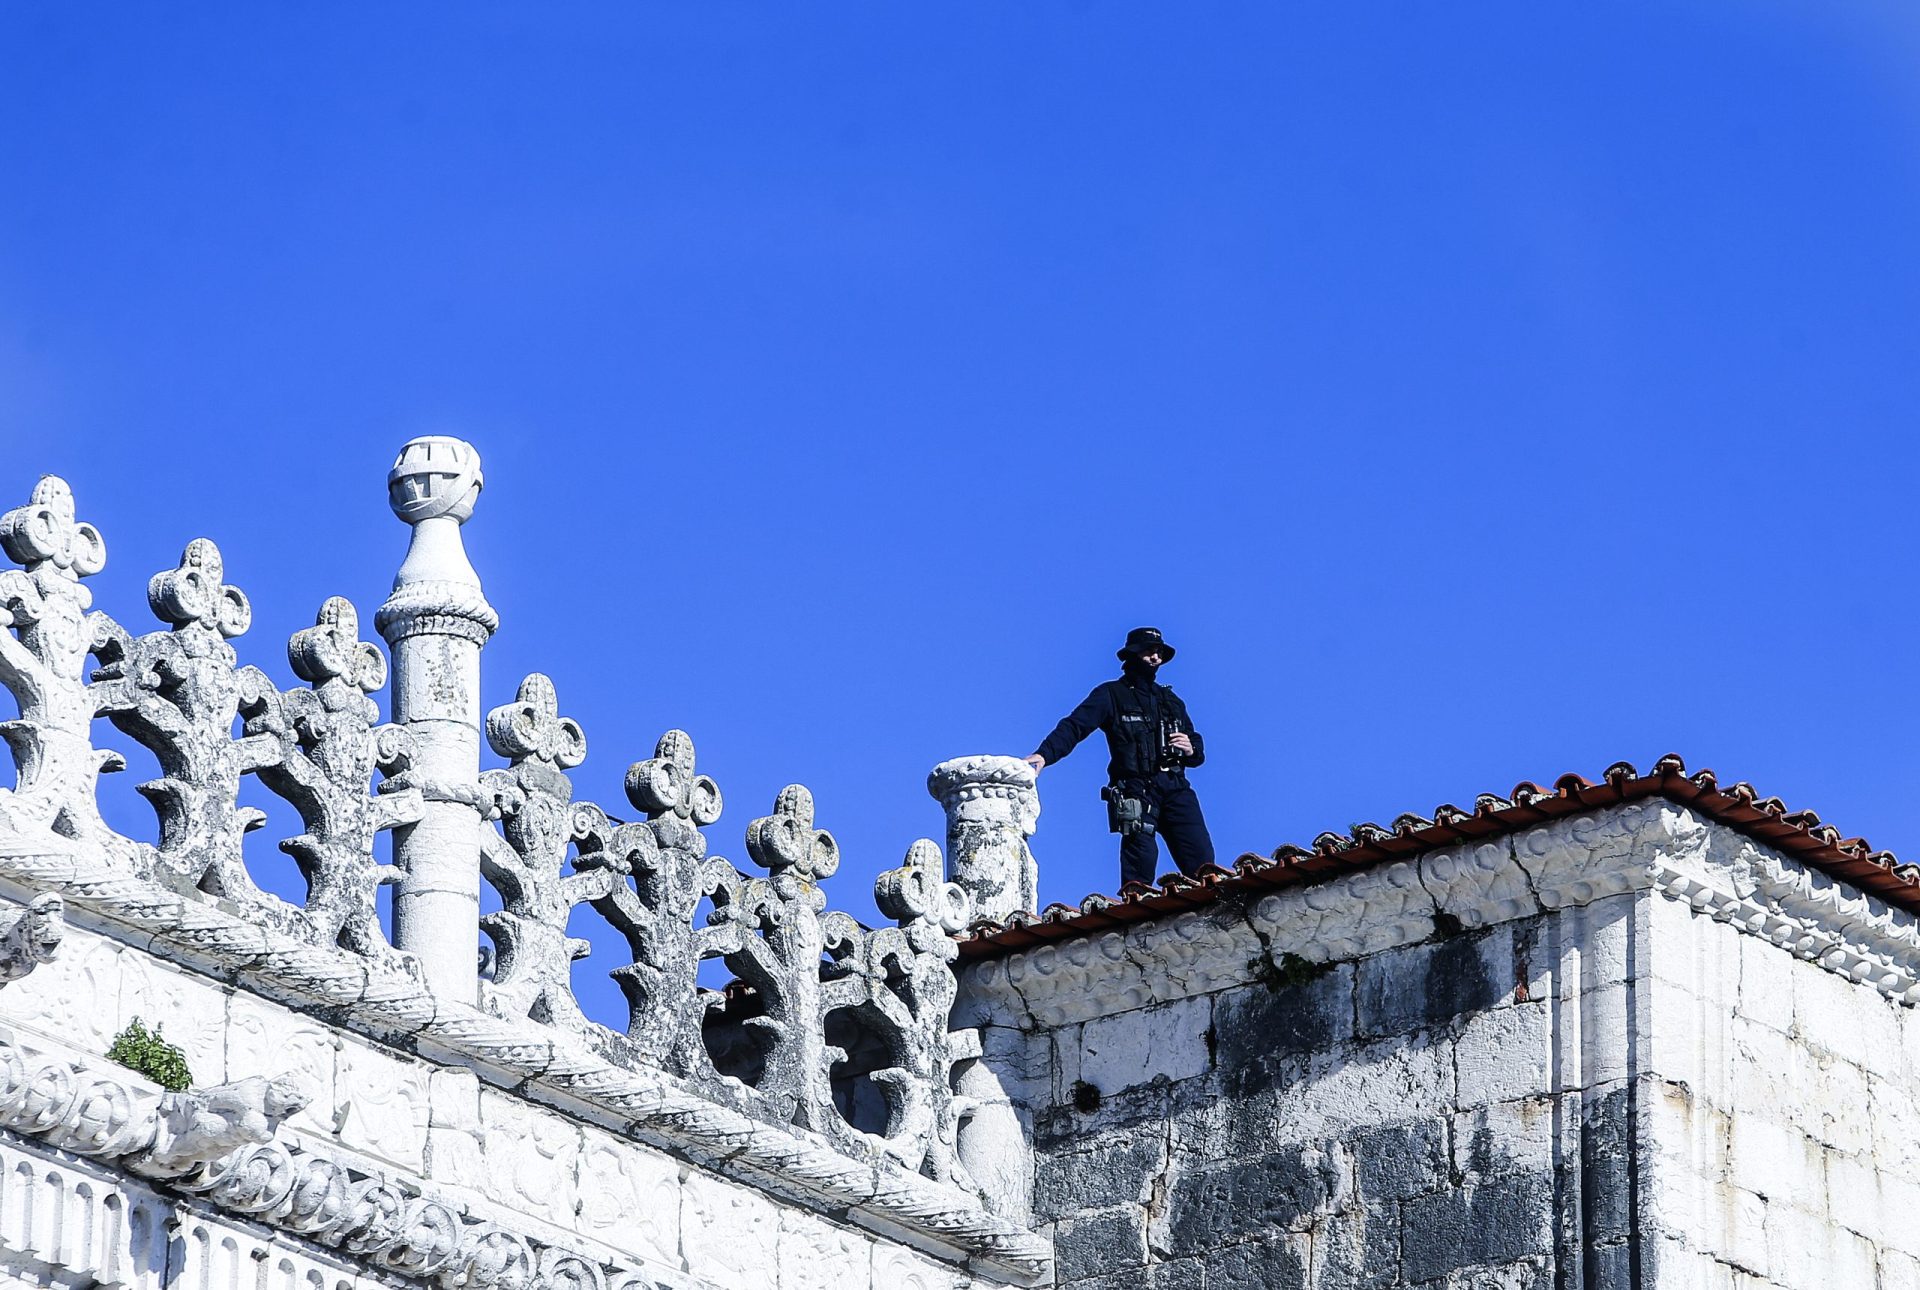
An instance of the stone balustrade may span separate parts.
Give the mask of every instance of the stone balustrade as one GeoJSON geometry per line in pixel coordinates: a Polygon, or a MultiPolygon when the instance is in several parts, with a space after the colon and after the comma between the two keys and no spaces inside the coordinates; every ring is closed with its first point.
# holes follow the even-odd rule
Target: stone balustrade
{"type": "Polygon", "coordinates": [[[510,703],[481,703],[481,653],[497,622],[460,540],[483,483],[476,451],[438,436],[407,444],[389,479],[393,510],[411,527],[412,547],[374,624],[393,652],[392,724],[382,724],[374,696],[388,684],[389,665],[348,600],[330,597],[288,645],[291,689],[240,661],[233,642],[249,628],[251,609],[213,542],[196,538],[147,591],[159,628],[142,633],[93,608],[87,578],[104,568],[107,547],[60,478],[44,476],[26,504],[0,515],[0,547],[18,567],[0,574],[0,679],[20,708],[1,728],[19,772],[13,788],[0,788],[0,881],[54,900],[9,936],[6,962],[24,972],[67,904],[151,935],[155,949],[250,980],[282,998],[340,1005],[392,1032],[404,1025],[504,1078],[544,1079],[698,1154],[746,1160],[793,1191],[873,1214],[1026,1279],[1046,1269],[1045,1245],[984,1210],[957,1143],[971,1103],[955,1093],[955,1069],[979,1057],[973,1031],[950,1032],[956,933],[981,899],[992,917],[1033,902],[1031,777],[997,766],[937,770],[966,861],[949,883],[936,844],[920,840],[874,887],[886,924],[874,928],[827,907],[825,888],[841,857],[806,788],[790,785],[745,832],[750,869],[708,853],[723,798],[684,731],[670,730],[626,774],[627,805],[616,814],[575,796],[569,774],[586,756],[587,737],[543,674],[525,676],[510,703]],[[111,828],[96,805],[97,778],[122,760],[91,741],[98,716],[153,752],[162,775],[138,787],[158,813],[151,839],[111,828]],[[567,925],[579,905],[607,921],[631,947],[631,961],[612,967],[630,1008],[624,1029],[589,1020],[575,998],[570,970],[589,948],[567,925]],[[278,842],[307,885],[300,904],[269,893],[250,871],[261,852],[242,843],[267,817],[240,803],[247,776],[294,807],[304,831],[278,842]],[[736,980],[726,992],[700,985],[700,965],[718,958],[736,980]],[[382,885],[396,885],[391,941],[376,903],[382,885]],[[476,964],[481,933],[495,946],[490,975],[476,964]],[[499,910],[481,915],[481,883],[498,893],[499,910]],[[480,770],[481,740],[508,764],[480,770]],[[382,863],[375,843],[392,831],[394,864],[382,863]],[[848,1073],[864,1077],[865,1099],[847,1096],[848,1073]]]}

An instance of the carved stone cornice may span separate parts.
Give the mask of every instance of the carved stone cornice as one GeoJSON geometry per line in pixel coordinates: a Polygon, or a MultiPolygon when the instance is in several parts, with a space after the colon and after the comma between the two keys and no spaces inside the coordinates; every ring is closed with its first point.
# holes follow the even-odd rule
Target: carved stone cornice
{"type": "Polygon", "coordinates": [[[1569,817],[1492,841],[1447,848],[1414,859],[1267,893],[1252,901],[1219,901],[1203,909],[976,962],[964,969],[956,1024],[992,1023],[1051,1028],[1242,984],[1295,959],[1317,964],[1351,959],[1432,938],[1439,918],[1471,929],[1651,888],[1903,1002],[1920,1002],[1920,920],[1675,803],[1652,799],[1569,817]]]}
{"type": "Polygon", "coordinates": [[[987,1212],[972,1195],[909,1170],[877,1154],[858,1158],[819,1134],[758,1121],[652,1067],[618,1067],[561,1030],[523,1018],[495,1017],[462,1002],[435,995],[410,974],[382,971],[370,960],[266,927],[128,876],[103,860],[55,854],[0,857],[0,880],[65,896],[67,911],[160,955],[298,1007],[334,1009],[343,1026],[383,1041],[405,1034],[430,1053],[453,1053],[493,1082],[529,1092],[730,1175],[752,1177],[777,1195],[950,1258],[961,1253],[970,1267],[997,1279],[1032,1284],[1051,1272],[1051,1245],[1017,1224],[987,1212]]]}
{"type": "Polygon", "coordinates": [[[0,1034],[0,1129],[72,1154],[118,1163],[129,1172],[204,1199],[219,1210],[290,1232],[377,1269],[444,1286],[488,1290],[616,1290],[654,1286],[652,1277],[523,1235],[473,1215],[449,1197],[400,1185],[278,1138],[278,1121],[304,1103],[302,1093],[258,1077],[235,1085],[183,1093],[160,1093],[113,1073],[29,1052],[0,1034]]]}

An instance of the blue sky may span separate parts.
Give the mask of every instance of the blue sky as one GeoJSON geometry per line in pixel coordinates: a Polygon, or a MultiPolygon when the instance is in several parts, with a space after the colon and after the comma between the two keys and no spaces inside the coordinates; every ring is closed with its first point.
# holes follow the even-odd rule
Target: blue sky
{"type": "MultiPolygon", "coordinates": [[[[485,655],[489,705],[540,668],[590,738],[578,791],[618,808],[620,775],[670,725],[689,729],[728,800],[713,849],[745,863],[741,832],[790,780],[809,783],[847,855],[833,903],[869,915],[868,880],[942,825],[922,780],[947,755],[1027,751],[1112,665],[1127,627],[1154,622],[1182,649],[1165,676],[1186,697],[1213,755],[1195,780],[1225,856],[1627,758],[1643,766],[1672,749],[1917,859],[1912,508],[1920,271],[1920,21],[1903,5],[1674,4],[1613,6],[939,5],[99,9],[10,6],[0,22],[0,493],[21,500],[43,469],[65,474],[110,544],[98,604],[141,628],[144,580],[199,534],[216,539],[257,613],[241,654],[290,684],[282,642],[336,591],[372,617],[405,545],[382,494],[393,450],[413,433],[458,433],[482,447],[489,482],[467,540],[504,625],[485,655]]],[[[1112,889],[1116,865],[1096,796],[1105,754],[1090,747],[1043,776],[1042,898],[1112,889]]],[[[140,761],[105,791],[138,824],[140,761]]],[[[268,830],[251,859],[261,878],[292,874],[268,830]]]]}

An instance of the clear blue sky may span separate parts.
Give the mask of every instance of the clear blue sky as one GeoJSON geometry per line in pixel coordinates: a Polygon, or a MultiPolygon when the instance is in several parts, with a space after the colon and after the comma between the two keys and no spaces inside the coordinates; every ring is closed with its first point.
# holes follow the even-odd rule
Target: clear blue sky
{"type": "MultiPolygon", "coordinates": [[[[809,783],[848,855],[833,903],[869,916],[868,879],[942,824],[922,780],[947,755],[1026,751],[1112,664],[1127,627],[1157,623],[1182,650],[1164,676],[1186,696],[1213,754],[1195,779],[1225,857],[1555,774],[1678,751],[1917,860],[1913,429],[1920,404],[1920,21],[1907,5],[844,5],[6,8],[0,21],[0,492],[11,505],[44,469],[66,474],[110,545],[99,605],[141,628],[144,581],[196,534],[215,538],[257,613],[241,653],[289,684],[282,642],[336,591],[372,616],[405,544],[383,501],[384,470],[410,434],[451,431],[481,445],[489,480],[468,543],[505,624],[486,654],[489,704],[541,668],[591,741],[579,791],[618,808],[621,771],[672,724],[689,729],[728,800],[713,846],[744,863],[741,833],[789,780],[809,783]]],[[[1043,777],[1042,897],[1113,888],[1116,862],[1096,796],[1105,754],[1090,746],[1043,777]]],[[[142,761],[106,789],[136,822],[142,761]]],[[[254,871],[292,873],[260,833],[254,871]]]]}

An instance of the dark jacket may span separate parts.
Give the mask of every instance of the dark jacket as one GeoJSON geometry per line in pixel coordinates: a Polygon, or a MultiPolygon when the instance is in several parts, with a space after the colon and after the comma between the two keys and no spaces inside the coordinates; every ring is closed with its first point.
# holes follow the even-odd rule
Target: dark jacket
{"type": "Polygon", "coordinates": [[[1080,705],[1060,721],[1035,752],[1050,765],[1066,757],[1078,743],[1097,729],[1105,732],[1110,752],[1109,777],[1113,780],[1146,780],[1162,767],[1171,767],[1176,774],[1204,762],[1204,742],[1193,726],[1183,701],[1169,687],[1155,683],[1149,676],[1130,668],[1122,677],[1097,686],[1080,705]],[[1177,731],[1189,734],[1195,752],[1185,756],[1163,746],[1163,738],[1177,731]]]}

